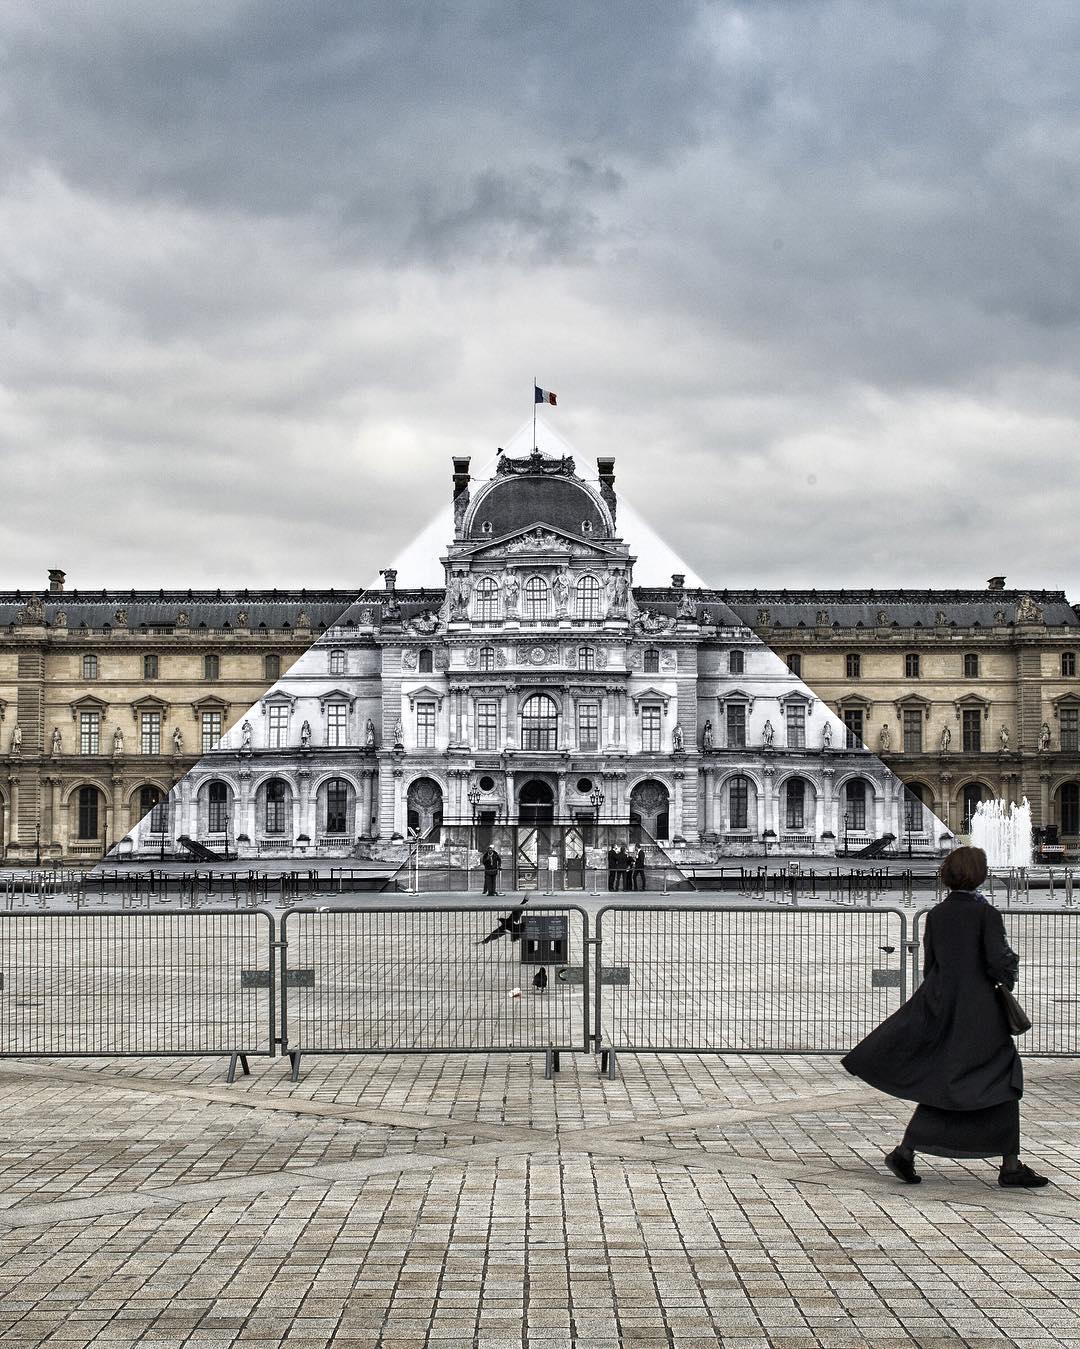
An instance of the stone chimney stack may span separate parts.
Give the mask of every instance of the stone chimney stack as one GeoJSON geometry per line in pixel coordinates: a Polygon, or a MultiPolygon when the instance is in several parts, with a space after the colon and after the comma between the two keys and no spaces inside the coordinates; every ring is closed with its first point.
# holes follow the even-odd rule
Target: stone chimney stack
{"type": "Polygon", "coordinates": [[[455,504],[461,496],[468,493],[470,477],[469,473],[470,457],[453,457],[454,470],[453,477],[453,499],[455,504]]]}
{"type": "Polygon", "coordinates": [[[1003,576],[994,576],[989,578],[987,583],[989,591],[1004,591],[1006,578],[1003,576]]]}
{"type": "Polygon", "coordinates": [[[50,593],[60,593],[64,591],[65,587],[66,574],[62,569],[52,568],[48,573],[50,593]]]}
{"type": "Polygon", "coordinates": [[[597,465],[601,495],[611,514],[613,522],[616,516],[617,500],[614,488],[615,481],[614,458],[597,457],[597,465]]]}
{"type": "Polygon", "coordinates": [[[679,573],[673,573],[671,579],[671,584],[673,589],[678,590],[684,589],[685,583],[685,574],[679,573]]]}
{"type": "Polygon", "coordinates": [[[396,583],[397,573],[396,569],[380,569],[380,573],[384,579],[385,589],[388,593],[393,594],[396,587],[396,583]]]}

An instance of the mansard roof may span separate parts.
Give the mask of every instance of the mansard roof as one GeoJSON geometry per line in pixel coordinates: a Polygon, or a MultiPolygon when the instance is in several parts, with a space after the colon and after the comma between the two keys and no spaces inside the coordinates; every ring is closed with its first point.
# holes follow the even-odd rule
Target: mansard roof
{"type": "Polygon", "coordinates": [[[495,476],[479,487],[465,515],[461,536],[470,540],[509,535],[535,525],[553,527],[579,538],[606,539],[614,536],[614,521],[598,494],[577,476],[573,459],[566,456],[557,459],[536,451],[522,458],[505,457],[500,460],[495,476]]]}

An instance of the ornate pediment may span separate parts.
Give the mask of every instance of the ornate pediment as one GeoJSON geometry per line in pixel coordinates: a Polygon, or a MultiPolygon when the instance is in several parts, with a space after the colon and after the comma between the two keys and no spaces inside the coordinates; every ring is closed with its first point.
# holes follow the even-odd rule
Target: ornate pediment
{"type": "Polygon", "coordinates": [[[569,556],[626,561],[626,546],[612,545],[609,541],[586,542],[554,526],[537,521],[532,524],[514,532],[469,543],[454,549],[454,556],[471,558],[532,557],[542,562],[547,556],[556,562],[569,556]]]}
{"type": "Polygon", "coordinates": [[[411,711],[415,706],[416,701],[436,701],[440,710],[445,696],[445,690],[441,690],[429,685],[424,685],[407,691],[406,695],[411,711]]]}
{"type": "Polygon", "coordinates": [[[350,709],[355,705],[356,695],[336,687],[319,695],[318,701],[321,709],[325,710],[326,705],[330,703],[347,703],[350,709]]]}

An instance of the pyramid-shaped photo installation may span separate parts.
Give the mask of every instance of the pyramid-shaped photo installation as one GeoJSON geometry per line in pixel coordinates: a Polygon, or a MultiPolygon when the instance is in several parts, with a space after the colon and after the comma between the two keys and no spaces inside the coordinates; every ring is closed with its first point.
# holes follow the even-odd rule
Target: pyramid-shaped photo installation
{"type": "Polygon", "coordinates": [[[104,864],[165,856],[212,863],[378,864],[413,889],[421,863],[433,873],[426,888],[480,889],[477,853],[493,841],[509,856],[505,884],[582,889],[616,841],[645,847],[667,879],[738,858],[939,853],[952,831],[862,741],[869,728],[838,716],[717,590],[705,586],[615,492],[614,460],[599,458],[595,474],[583,472],[569,446],[541,422],[536,450],[530,425],[477,474],[466,457],[454,458],[449,506],[251,707],[247,708],[159,805],[116,844],[104,864]]]}

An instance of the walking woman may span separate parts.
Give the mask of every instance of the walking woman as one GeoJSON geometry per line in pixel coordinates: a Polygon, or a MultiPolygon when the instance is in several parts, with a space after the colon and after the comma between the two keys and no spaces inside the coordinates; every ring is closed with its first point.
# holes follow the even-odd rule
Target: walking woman
{"type": "Polygon", "coordinates": [[[914,1164],[916,1152],[954,1158],[1002,1157],[998,1183],[1004,1187],[1038,1188],[1050,1182],[1019,1161],[1020,1139],[1019,1101],[1023,1091],[1022,1065],[994,985],[1014,986],[1019,960],[1008,944],[1001,913],[976,891],[987,876],[986,854],[980,848],[962,847],[952,852],[940,868],[941,881],[950,893],[925,917],[923,981],[911,998],[848,1053],[841,1063],[850,1073],[885,1093],[918,1103],[901,1142],[884,1160],[893,1175],[911,1185],[921,1181],[914,1164]]]}

